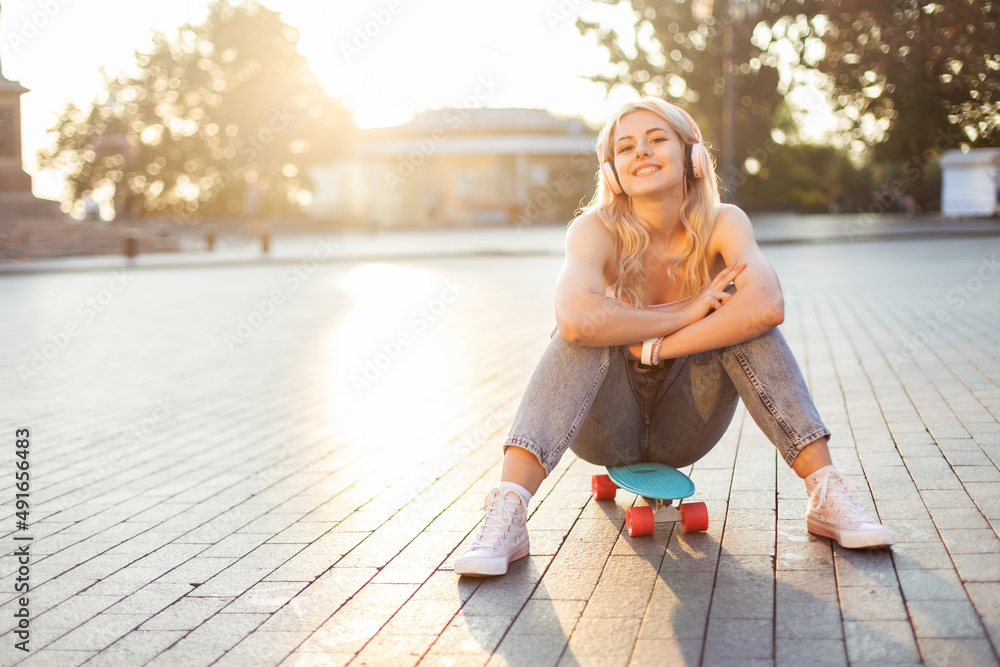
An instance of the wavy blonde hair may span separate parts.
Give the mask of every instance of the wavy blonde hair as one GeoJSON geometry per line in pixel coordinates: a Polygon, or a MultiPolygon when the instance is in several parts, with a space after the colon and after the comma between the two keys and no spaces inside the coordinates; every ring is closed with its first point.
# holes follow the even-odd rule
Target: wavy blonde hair
{"type": "MultiPolygon", "coordinates": [[[[596,148],[599,161],[613,160],[614,137],[622,118],[631,113],[644,110],[651,112],[665,120],[682,141],[685,158],[685,178],[687,182],[687,193],[680,210],[680,217],[685,233],[680,255],[672,260],[672,266],[681,266],[683,278],[682,287],[696,293],[709,281],[709,267],[705,257],[706,247],[720,204],[720,200],[714,159],[709,155],[709,170],[702,178],[694,178],[687,155],[689,148],[698,138],[683,111],[676,106],[660,98],[646,96],[625,104],[607,121],[598,138],[596,148]]],[[[594,197],[581,213],[594,212],[613,236],[615,244],[617,279],[616,297],[637,307],[647,307],[644,288],[647,277],[642,258],[650,245],[649,225],[629,209],[629,194],[614,194],[602,177],[599,169],[594,197]]]]}

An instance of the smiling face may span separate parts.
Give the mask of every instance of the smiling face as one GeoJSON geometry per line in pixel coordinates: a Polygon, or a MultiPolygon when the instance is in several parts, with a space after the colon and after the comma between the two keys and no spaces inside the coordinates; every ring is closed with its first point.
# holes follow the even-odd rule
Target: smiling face
{"type": "Polygon", "coordinates": [[[685,169],[683,143],[666,120],[651,111],[640,110],[624,115],[615,132],[613,150],[614,162],[620,182],[625,192],[632,196],[645,196],[660,195],[668,190],[682,187],[685,169]]]}

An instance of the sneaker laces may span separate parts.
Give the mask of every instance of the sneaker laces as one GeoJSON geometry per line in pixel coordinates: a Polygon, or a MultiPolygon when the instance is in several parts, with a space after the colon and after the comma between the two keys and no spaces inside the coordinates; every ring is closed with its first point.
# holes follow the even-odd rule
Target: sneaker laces
{"type": "Polygon", "coordinates": [[[501,490],[497,488],[489,493],[482,508],[487,512],[486,516],[475,539],[471,545],[471,549],[489,547],[495,544],[506,533],[514,518],[512,511],[501,490]]]}
{"type": "Polygon", "coordinates": [[[841,475],[836,469],[827,472],[815,487],[810,497],[810,502],[813,509],[818,509],[829,500],[829,509],[847,520],[849,525],[864,523],[876,523],[864,511],[850,492],[850,488],[857,489],[858,485],[841,475]]]}

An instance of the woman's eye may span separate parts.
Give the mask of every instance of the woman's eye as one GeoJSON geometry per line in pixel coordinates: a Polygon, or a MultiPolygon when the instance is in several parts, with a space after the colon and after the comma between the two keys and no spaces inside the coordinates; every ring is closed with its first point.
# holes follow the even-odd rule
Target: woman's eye
{"type": "Polygon", "coordinates": [[[624,145],[620,147],[618,152],[619,154],[623,153],[632,148],[632,146],[630,145],[624,145]]]}

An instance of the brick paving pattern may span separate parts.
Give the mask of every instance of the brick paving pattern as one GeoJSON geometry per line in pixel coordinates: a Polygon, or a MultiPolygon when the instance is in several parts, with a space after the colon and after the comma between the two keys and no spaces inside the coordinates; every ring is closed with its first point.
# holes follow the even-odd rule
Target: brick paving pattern
{"type": "Polygon", "coordinates": [[[552,290],[562,260],[553,256],[448,258],[218,267],[200,266],[0,276],[4,443],[0,468],[0,664],[47,665],[737,665],[863,664],[996,665],[1000,638],[1000,287],[993,238],[769,247],[765,251],[780,273],[786,296],[785,332],[830,429],[835,462],[859,486],[856,495],[897,537],[892,550],[848,551],[805,532],[805,489],[741,408],[719,445],[690,471],[712,522],[706,534],[659,528],[655,536],[631,539],[623,529],[625,508],[637,499],[621,492],[615,501],[593,501],[588,486],[594,467],[567,454],[529,506],[532,556],[513,565],[505,578],[458,579],[449,566],[480,520],[482,499],[499,478],[500,447],[527,381],[553,327],[552,290]],[[16,648],[15,536],[30,535],[30,654],[16,648]],[[29,529],[15,529],[15,428],[31,429],[29,529]]]}

